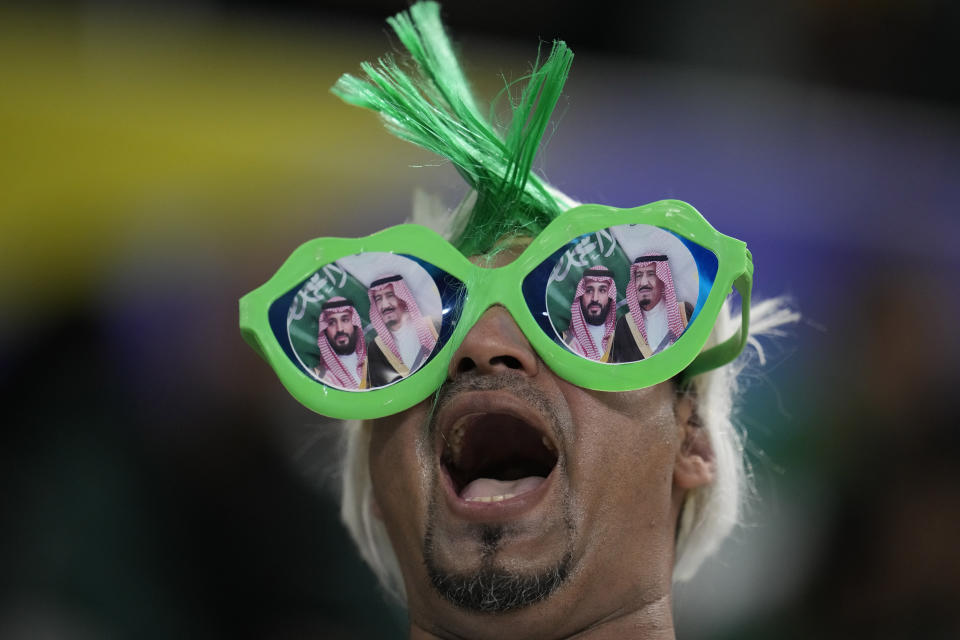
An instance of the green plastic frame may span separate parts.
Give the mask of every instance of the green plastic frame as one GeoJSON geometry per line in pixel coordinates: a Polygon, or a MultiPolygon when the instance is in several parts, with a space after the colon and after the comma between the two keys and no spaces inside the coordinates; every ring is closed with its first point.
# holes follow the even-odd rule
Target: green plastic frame
{"type": "Polygon", "coordinates": [[[429,397],[447,378],[450,360],[482,313],[497,303],[506,308],[544,363],[556,374],[579,386],[599,391],[623,391],[648,387],[683,373],[686,379],[732,361],[741,351],[747,339],[753,260],[744,242],[717,232],[690,204],[675,200],[665,200],[626,210],[591,203],[568,210],[548,225],[513,262],[498,268],[477,267],[437,233],[420,225],[398,225],[360,239],[318,238],[299,246],[269,281],[240,299],[240,329],[245,340],[271,365],[286,388],[301,403],[320,414],[340,419],[371,419],[400,412],[429,397]],[[269,325],[269,306],[323,266],[341,258],[363,252],[401,253],[420,257],[465,283],[467,294],[459,320],[449,340],[433,358],[410,377],[379,389],[352,391],[333,389],[308,375],[288,358],[269,325]],[[523,279],[549,256],[576,237],[608,227],[639,222],[667,229],[715,253],[719,264],[713,286],[696,319],[670,348],[639,362],[612,364],[589,361],[565,349],[545,334],[529,310],[522,291],[523,279]],[[702,352],[724,300],[734,286],[743,300],[741,330],[722,343],[702,352]]]}

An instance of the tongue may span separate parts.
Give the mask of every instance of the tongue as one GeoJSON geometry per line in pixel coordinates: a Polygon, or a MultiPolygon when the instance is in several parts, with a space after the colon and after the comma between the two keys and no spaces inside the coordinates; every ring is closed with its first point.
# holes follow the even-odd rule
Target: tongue
{"type": "Polygon", "coordinates": [[[510,496],[522,494],[533,490],[543,482],[545,478],[538,476],[530,476],[514,480],[504,481],[488,478],[479,478],[469,483],[460,494],[462,500],[500,496],[510,496]]]}

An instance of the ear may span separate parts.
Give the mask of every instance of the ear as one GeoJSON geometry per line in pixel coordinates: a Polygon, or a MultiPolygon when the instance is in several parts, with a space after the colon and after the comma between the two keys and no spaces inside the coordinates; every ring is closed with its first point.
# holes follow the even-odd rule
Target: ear
{"type": "Polygon", "coordinates": [[[698,416],[695,396],[689,393],[685,393],[678,398],[675,409],[675,415],[680,433],[680,443],[675,462],[673,476],[674,487],[689,490],[710,484],[714,481],[716,473],[714,452],[709,437],[698,416]]]}

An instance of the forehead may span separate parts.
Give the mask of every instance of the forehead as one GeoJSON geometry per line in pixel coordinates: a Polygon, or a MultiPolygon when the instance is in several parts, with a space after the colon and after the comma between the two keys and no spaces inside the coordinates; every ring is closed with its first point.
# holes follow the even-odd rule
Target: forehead
{"type": "Polygon", "coordinates": [[[485,268],[496,268],[507,265],[517,259],[523,252],[529,244],[533,241],[533,237],[527,236],[514,236],[506,239],[501,239],[492,251],[486,254],[481,254],[470,256],[469,261],[478,266],[485,268]]]}
{"type": "Polygon", "coordinates": [[[348,320],[351,316],[351,309],[330,309],[323,312],[325,320],[348,320]]]}
{"type": "Polygon", "coordinates": [[[392,283],[384,285],[375,292],[375,295],[379,296],[386,295],[394,295],[394,286],[392,283]]]}

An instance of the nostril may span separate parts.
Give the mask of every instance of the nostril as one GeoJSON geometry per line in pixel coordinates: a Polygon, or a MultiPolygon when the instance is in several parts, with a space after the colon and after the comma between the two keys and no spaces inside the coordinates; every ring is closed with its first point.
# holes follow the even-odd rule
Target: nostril
{"type": "Polygon", "coordinates": [[[496,366],[494,365],[502,364],[508,368],[513,369],[521,369],[524,367],[518,358],[507,355],[494,357],[490,360],[490,364],[496,366]]]}
{"type": "Polygon", "coordinates": [[[473,360],[467,357],[460,360],[457,366],[457,373],[465,373],[472,370],[476,368],[476,365],[473,360]]]}

